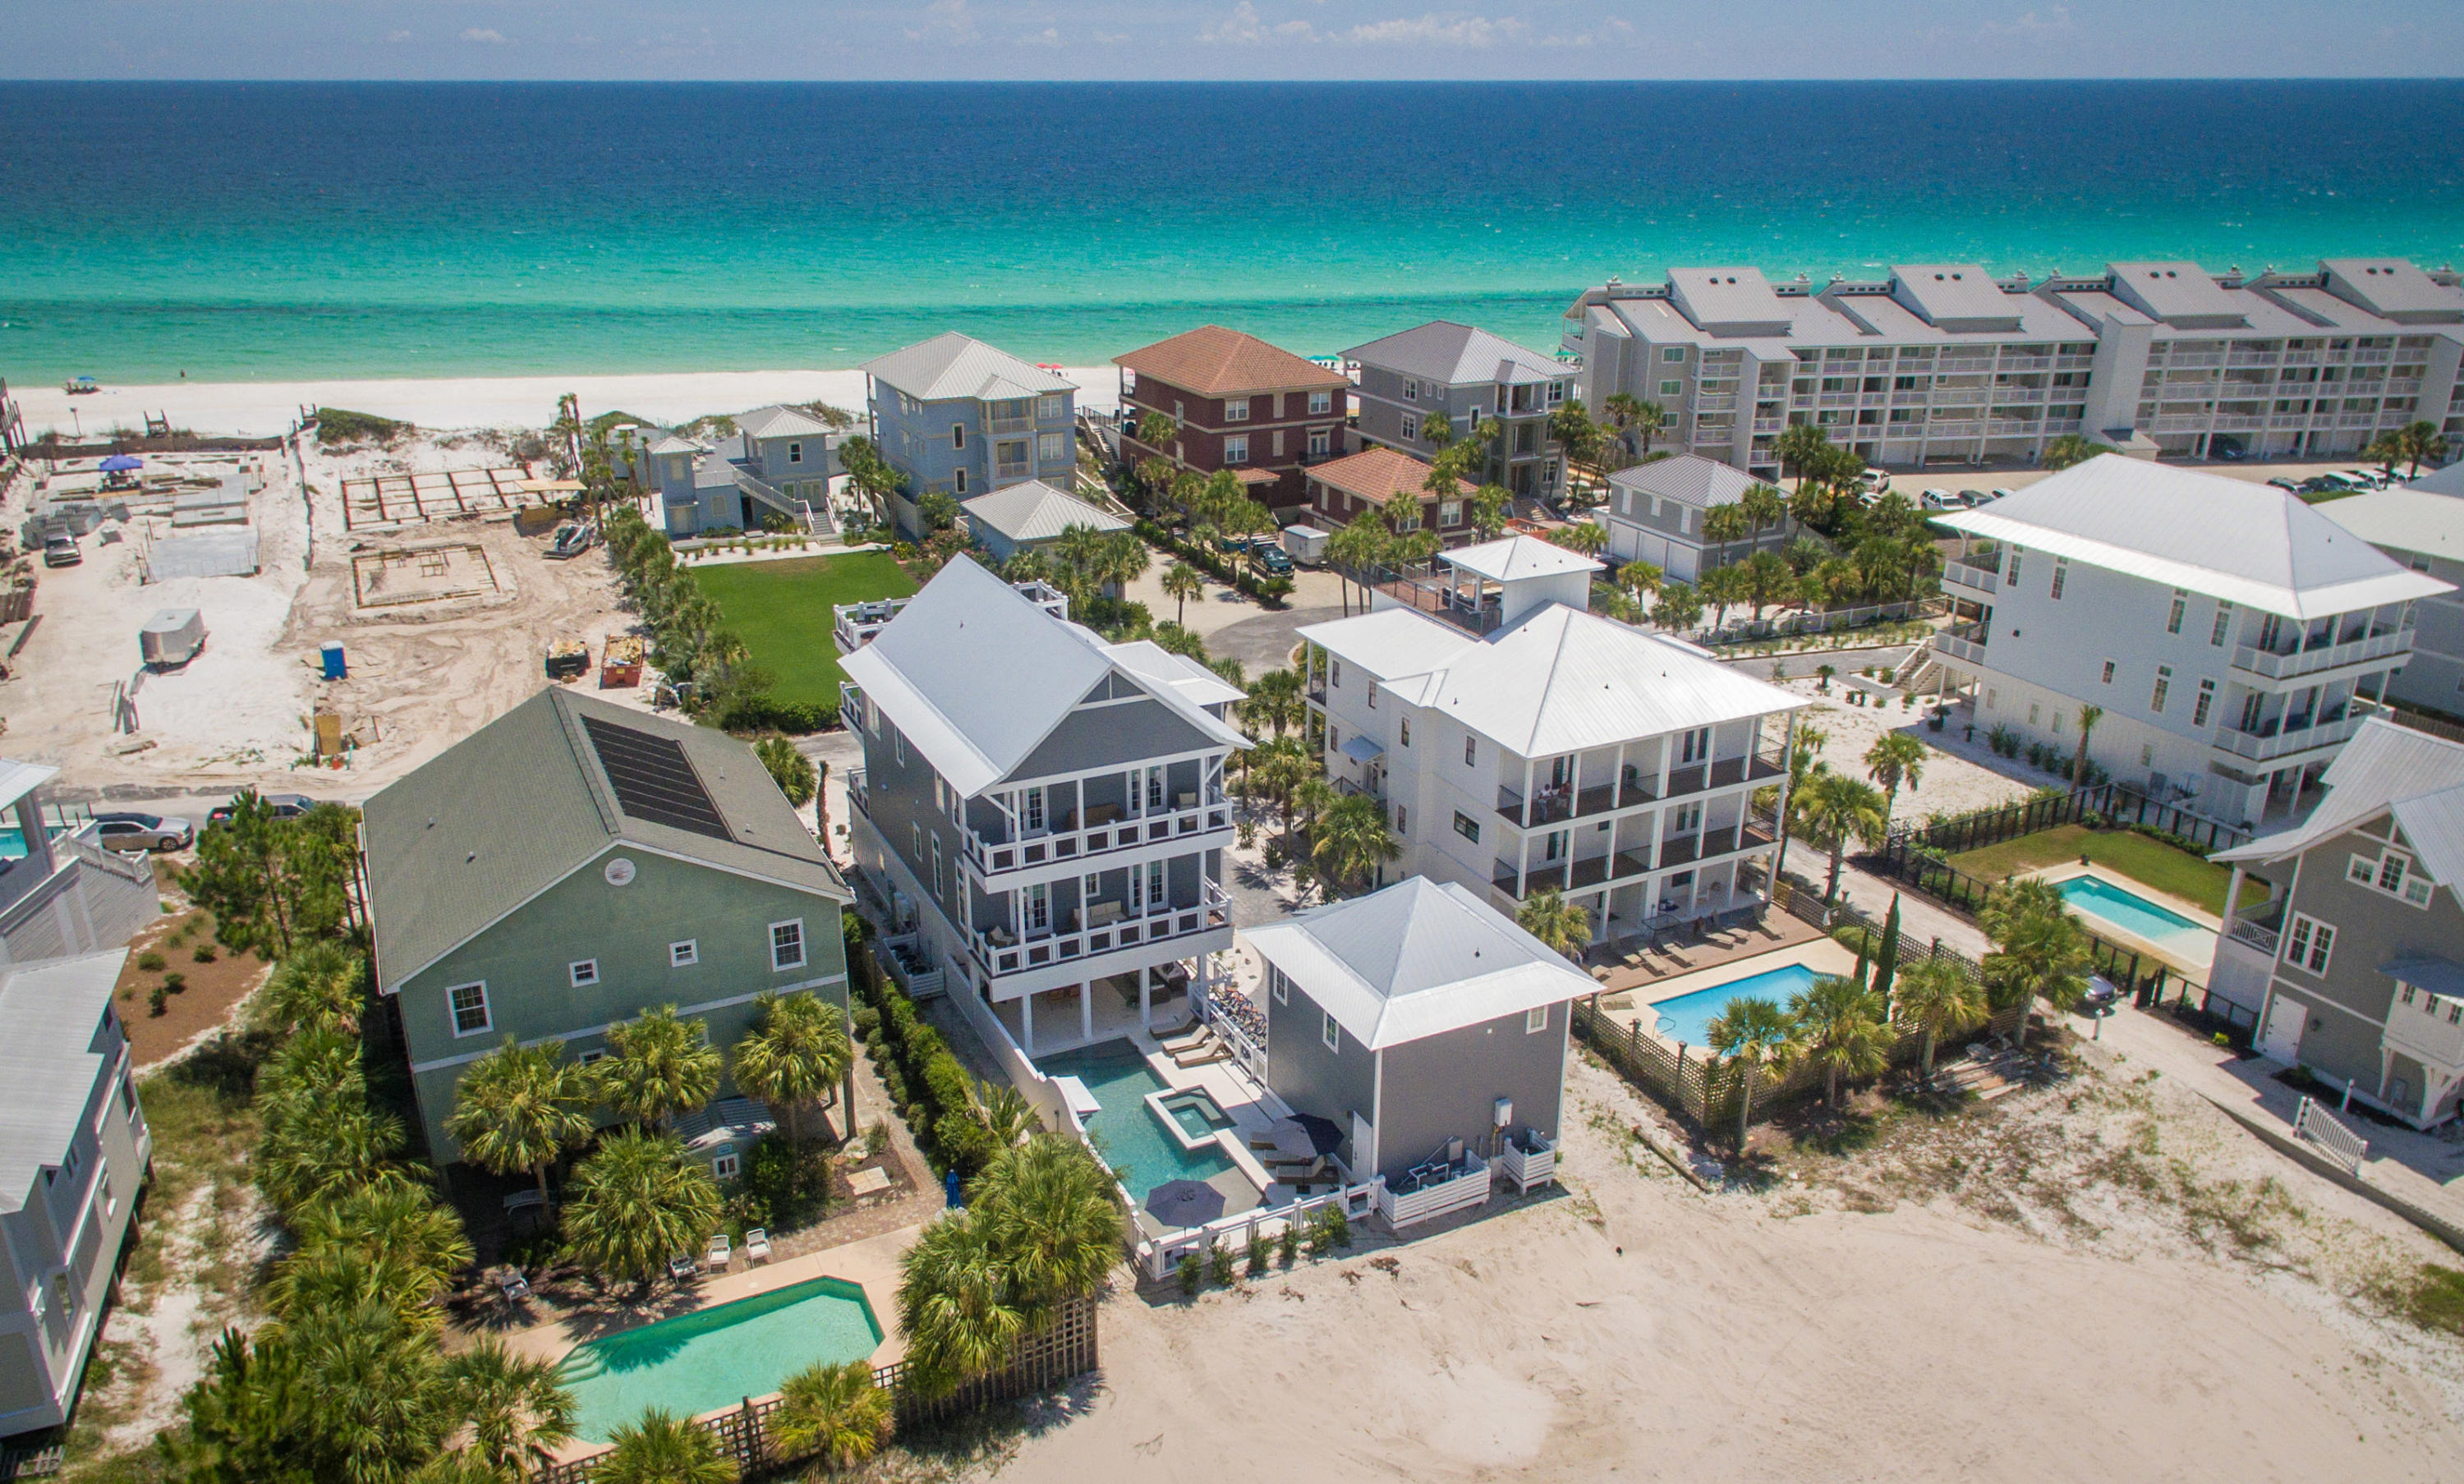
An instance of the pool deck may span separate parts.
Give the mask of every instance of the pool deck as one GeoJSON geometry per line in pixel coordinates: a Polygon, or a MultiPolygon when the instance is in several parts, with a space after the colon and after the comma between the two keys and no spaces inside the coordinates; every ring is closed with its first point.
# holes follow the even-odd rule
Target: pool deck
{"type": "Polygon", "coordinates": [[[2086,876],[2177,913],[2199,926],[2196,934],[2187,932],[2171,943],[2150,940],[2102,917],[2072,908],[2096,934],[2124,949],[2136,950],[2204,981],[2211,971],[2215,951],[2215,941],[2224,925],[2215,915],[2194,904],[2100,864],[2069,862],[2025,874],[2057,884],[2086,876]]]}
{"type": "Polygon", "coordinates": [[[1728,958],[1706,968],[1611,993],[1605,985],[1597,1005],[1602,1017],[1624,1025],[1639,1024],[1644,1034],[1657,1036],[1657,1017],[1650,1009],[1658,1003],[1793,965],[1803,965],[1817,973],[1846,975],[1854,971],[1856,955],[1832,938],[1814,937],[1752,956],[1728,958]]]}
{"type": "MultiPolygon", "coordinates": [[[[877,1367],[904,1357],[904,1339],[898,1323],[896,1299],[900,1258],[923,1229],[912,1226],[821,1252],[753,1265],[739,1247],[727,1272],[704,1276],[683,1290],[662,1282],[643,1305],[611,1304],[572,1311],[553,1320],[501,1334],[502,1342],[517,1354],[557,1363],[583,1342],[824,1277],[841,1278],[860,1285],[885,1338],[869,1359],[877,1367]]],[[[599,1451],[605,1445],[578,1440],[560,1451],[559,1458],[579,1457],[599,1451]]]]}
{"type": "MultiPolygon", "coordinates": [[[[1151,1036],[1132,1026],[1124,1036],[1145,1058],[1149,1069],[1174,1092],[1202,1088],[1233,1124],[1215,1141],[1236,1167],[1207,1182],[1226,1195],[1226,1215],[1265,1205],[1264,1197],[1272,1181],[1245,1143],[1251,1134],[1264,1134],[1290,1111],[1234,1060],[1185,1068],[1176,1065],[1151,1036]]],[[[1152,1236],[1169,1232],[1141,1208],[1133,1212],[1142,1229],[1152,1236]]],[[[1154,1114],[1141,1106],[1138,1116],[1152,1118],[1154,1114]]]]}

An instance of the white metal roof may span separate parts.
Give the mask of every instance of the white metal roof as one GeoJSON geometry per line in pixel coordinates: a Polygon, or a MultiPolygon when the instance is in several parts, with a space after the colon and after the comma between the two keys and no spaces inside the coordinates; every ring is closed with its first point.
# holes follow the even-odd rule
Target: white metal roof
{"type": "Polygon", "coordinates": [[[1375,1051],[1519,1014],[1590,993],[1596,988],[1589,977],[1463,887],[1414,877],[1370,895],[1327,905],[1245,933],[1252,947],[1303,988],[1356,1041],[1375,1051]]]}
{"type": "Polygon", "coordinates": [[[2453,497],[2464,495],[2464,462],[2457,462],[2437,469],[2423,473],[2404,488],[2453,497]]]}
{"type": "Polygon", "coordinates": [[[44,1166],[57,1166],[76,1134],[104,1064],[93,1046],[126,955],[124,948],[104,952],[0,968],[0,1024],[8,1032],[0,1040],[0,1214],[20,1210],[44,1166]]]}
{"type": "Polygon", "coordinates": [[[1479,641],[1463,630],[1408,608],[1395,607],[1298,628],[1298,636],[1380,680],[1390,682],[1441,668],[1459,655],[1478,645],[1479,641]]]}
{"type": "Polygon", "coordinates": [[[1056,619],[968,557],[954,558],[866,645],[840,661],[843,669],[962,795],[974,796],[1010,774],[1108,674],[1122,674],[1212,740],[1243,749],[1249,741],[1174,684],[1157,683],[1137,666],[1154,663],[1143,656],[1117,656],[1089,630],[1056,619]]]}
{"type": "Polygon", "coordinates": [[[957,332],[950,332],[862,363],[861,369],[879,382],[922,401],[966,398],[990,400],[1022,398],[1041,393],[1075,390],[1074,384],[1053,373],[957,332]]]}
{"type": "Polygon", "coordinates": [[[2343,747],[2324,775],[2326,794],[2303,821],[2211,856],[2221,862],[2271,862],[2285,860],[2392,810],[2415,853],[2418,864],[2442,885],[2464,885],[2464,746],[2372,716],[2343,747]]]}
{"type": "Polygon", "coordinates": [[[1186,656],[1174,653],[1152,641],[1142,640],[1117,644],[1106,644],[1103,651],[1130,671],[1157,685],[1169,687],[1192,704],[1205,708],[1243,700],[1245,692],[1201,664],[1186,656]]]}
{"type": "Polygon", "coordinates": [[[702,445],[674,434],[669,434],[650,445],[645,451],[649,454],[660,455],[682,453],[699,454],[705,450],[702,445]]]}
{"type": "Polygon", "coordinates": [[[2314,507],[2337,524],[2377,546],[2464,561],[2464,501],[2415,486],[2393,488],[2329,501],[2314,507]]]}
{"type": "Polygon", "coordinates": [[[1529,535],[1518,535],[1441,553],[1438,558],[1459,569],[1500,581],[1606,570],[1603,563],[1582,554],[1529,535]]]}
{"type": "Polygon", "coordinates": [[[2287,491],[2264,485],[2106,453],[1974,510],[1936,514],[1935,523],[1967,534],[2048,553],[2303,621],[2451,591],[2450,585],[2408,569],[2287,491]]]}
{"type": "Polygon", "coordinates": [[[55,767],[0,757],[0,808],[6,808],[55,777],[59,770],[55,767]]]}
{"type": "Polygon", "coordinates": [[[972,523],[996,531],[1015,543],[1056,538],[1071,526],[1087,526],[1105,533],[1131,529],[1131,523],[1038,479],[983,493],[961,503],[972,523]]]}
{"type": "Polygon", "coordinates": [[[1552,357],[1471,326],[1439,319],[1345,351],[1345,356],[1365,365],[1388,369],[1448,384],[1485,382],[1526,384],[1569,378],[1573,371],[1552,357]]]}

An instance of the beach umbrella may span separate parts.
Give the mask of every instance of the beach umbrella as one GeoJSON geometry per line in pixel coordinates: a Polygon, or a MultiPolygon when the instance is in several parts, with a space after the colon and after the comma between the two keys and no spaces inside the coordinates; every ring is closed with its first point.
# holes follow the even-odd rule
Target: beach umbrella
{"type": "Polygon", "coordinates": [[[1184,1228],[1201,1225],[1224,1214],[1225,1199],[1222,1193],[1204,1182],[1184,1179],[1168,1182],[1151,1189],[1145,1203],[1146,1210],[1168,1227],[1184,1228]]]}
{"type": "Polygon", "coordinates": [[[1345,1136],[1344,1131],[1331,1120],[1317,1115],[1300,1114],[1293,1121],[1303,1127],[1310,1137],[1314,1153],[1321,1155],[1331,1155],[1341,1145],[1345,1136]]]}
{"type": "Polygon", "coordinates": [[[124,472],[142,468],[143,463],[143,459],[134,455],[115,454],[101,459],[99,468],[105,472],[124,472]]]}

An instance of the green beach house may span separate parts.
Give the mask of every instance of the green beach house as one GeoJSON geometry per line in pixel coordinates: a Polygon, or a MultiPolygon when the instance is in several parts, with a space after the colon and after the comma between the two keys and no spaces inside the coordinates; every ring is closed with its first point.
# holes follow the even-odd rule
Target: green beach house
{"type": "Polygon", "coordinates": [[[850,891],[747,745],[721,733],[550,687],[368,800],[363,812],[363,839],[379,993],[396,1002],[423,1126],[438,1164],[453,1163],[459,1150],[445,1129],[463,1070],[510,1037],[525,1044],[561,1039],[583,1061],[604,1052],[606,1028],[664,1005],[707,1023],[711,1045],[728,1049],[753,1022],[755,996],[772,991],[822,994],[846,1012],[846,972],[839,920],[850,891]]]}

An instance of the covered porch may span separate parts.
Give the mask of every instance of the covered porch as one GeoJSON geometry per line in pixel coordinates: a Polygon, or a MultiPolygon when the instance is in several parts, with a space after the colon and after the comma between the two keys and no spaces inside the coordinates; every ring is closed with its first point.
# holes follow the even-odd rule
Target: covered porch
{"type": "Polygon", "coordinates": [[[1056,1053],[1131,1037],[1134,1031],[1167,1036],[1187,1025],[1193,1016],[1190,997],[1191,961],[1176,961],[1159,966],[1101,976],[993,1002],[991,1009],[1015,1044],[1029,1057],[1056,1053]]]}

